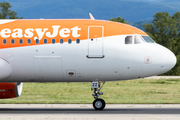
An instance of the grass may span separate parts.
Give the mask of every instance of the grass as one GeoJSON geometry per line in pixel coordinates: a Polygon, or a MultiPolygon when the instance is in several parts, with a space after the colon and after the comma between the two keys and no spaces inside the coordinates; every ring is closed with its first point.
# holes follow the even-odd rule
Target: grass
{"type": "MultiPolygon", "coordinates": [[[[106,101],[106,103],[135,104],[153,104],[164,103],[169,104],[176,103],[180,103],[180,79],[158,79],[160,80],[152,79],[138,79],[136,80],[107,82],[106,83],[100,92],[104,92],[104,95],[100,96],[106,101]]],[[[47,104],[64,103],[92,103],[94,99],[92,96],[93,92],[92,90],[91,92],[91,83],[24,83],[22,95],[20,97],[11,99],[2,99],[1,98],[0,103],[14,104],[13,103],[19,104],[18,103],[30,104],[43,103],[47,104]]]]}

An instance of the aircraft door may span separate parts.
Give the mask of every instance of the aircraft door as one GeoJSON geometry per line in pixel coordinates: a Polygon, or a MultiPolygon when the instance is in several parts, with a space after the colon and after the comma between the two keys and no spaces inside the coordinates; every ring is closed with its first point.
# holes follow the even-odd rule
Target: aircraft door
{"type": "Polygon", "coordinates": [[[39,81],[47,81],[52,80],[53,82],[55,81],[59,81],[63,80],[63,77],[62,60],[60,56],[34,56],[34,65],[35,79],[39,81]]]}
{"type": "Polygon", "coordinates": [[[103,41],[104,31],[104,27],[102,26],[89,26],[88,29],[88,56],[86,57],[91,58],[102,58],[104,57],[103,52],[103,41]]]}

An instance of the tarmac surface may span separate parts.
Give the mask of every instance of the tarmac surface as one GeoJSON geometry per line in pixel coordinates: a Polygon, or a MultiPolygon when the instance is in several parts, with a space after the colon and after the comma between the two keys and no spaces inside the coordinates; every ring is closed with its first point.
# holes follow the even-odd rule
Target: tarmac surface
{"type": "Polygon", "coordinates": [[[105,109],[102,111],[98,111],[94,110],[91,104],[0,104],[0,120],[180,120],[180,104],[107,104],[105,109]]]}
{"type": "MultiPolygon", "coordinates": [[[[180,104],[107,104],[105,109],[102,111],[98,111],[94,110],[91,104],[0,104],[0,120],[180,120],[180,104]]],[[[147,79],[175,79],[180,78],[180,76],[153,76],[155,77],[144,78],[147,79]]]]}

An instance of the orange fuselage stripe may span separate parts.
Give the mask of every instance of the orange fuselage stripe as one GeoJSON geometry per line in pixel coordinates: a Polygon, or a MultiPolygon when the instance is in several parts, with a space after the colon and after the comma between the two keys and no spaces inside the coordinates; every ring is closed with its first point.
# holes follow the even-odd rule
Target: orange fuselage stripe
{"type": "MultiPolygon", "coordinates": [[[[71,38],[73,42],[74,41],[79,38],[80,40],[84,40],[88,39],[88,32],[89,28],[87,28],[91,26],[98,27],[96,26],[103,27],[104,32],[103,37],[113,36],[117,35],[138,34],[143,35],[147,35],[147,34],[140,30],[134,27],[124,24],[107,21],[95,20],[45,20],[41,19],[43,20],[17,20],[10,22],[2,24],[0,24],[0,49],[7,48],[17,47],[28,46],[37,45],[35,42],[35,38],[40,40],[38,45],[39,45],[44,44],[42,39],[46,39],[48,40],[47,44],[51,44],[52,42],[51,41],[52,39],[56,39],[56,43],[59,43],[60,39],[64,39],[64,42],[67,42],[69,38],[71,38]],[[23,39],[23,44],[19,44],[19,39],[23,39]],[[31,39],[31,44],[27,44],[27,39],[31,39]],[[3,44],[3,39],[7,40],[7,44],[3,44]],[[15,40],[15,44],[11,44],[11,39],[15,40]]],[[[94,34],[99,33],[98,30],[100,29],[95,29],[90,31],[93,33],[94,37],[98,37],[100,35],[96,35],[94,34]]]]}

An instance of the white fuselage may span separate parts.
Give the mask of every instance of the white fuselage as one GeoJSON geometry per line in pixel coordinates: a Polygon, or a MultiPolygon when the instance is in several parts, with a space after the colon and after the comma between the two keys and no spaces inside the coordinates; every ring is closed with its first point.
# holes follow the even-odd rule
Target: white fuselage
{"type": "MultiPolygon", "coordinates": [[[[82,82],[101,81],[105,81],[126,80],[131,79],[142,78],[159,74],[163,73],[169,70],[174,66],[176,62],[176,58],[172,52],[166,48],[158,44],[154,43],[129,44],[125,44],[124,40],[127,35],[116,35],[118,36],[103,37],[102,43],[102,53],[103,57],[87,57],[90,52],[89,39],[81,41],[78,45],[75,40],[70,44],[67,42],[62,43],[40,45],[28,46],[24,47],[12,48],[0,49],[0,57],[8,61],[11,67],[11,75],[6,79],[0,82],[82,82]]],[[[99,48],[94,47],[92,53],[98,51],[99,48]]]]}

